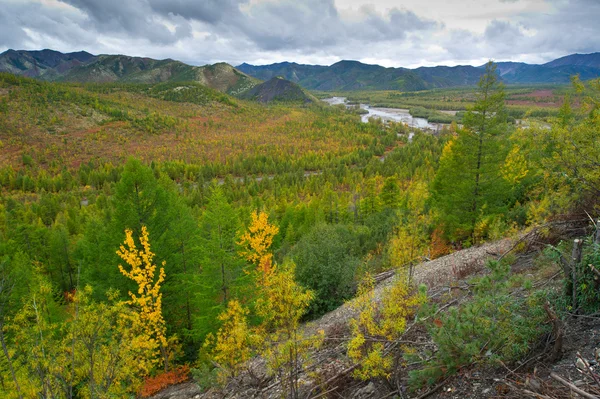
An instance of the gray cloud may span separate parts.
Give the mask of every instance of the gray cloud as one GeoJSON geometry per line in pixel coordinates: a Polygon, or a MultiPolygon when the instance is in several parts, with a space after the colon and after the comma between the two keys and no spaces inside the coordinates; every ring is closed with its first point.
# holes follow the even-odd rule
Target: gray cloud
{"type": "Polygon", "coordinates": [[[189,20],[195,20],[211,24],[215,24],[237,15],[240,13],[240,6],[248,3],[249,0],[148,0],[150,7],[155,11],[165,16],[171,15],[178,15],[189,20]]]}
{"type": "Polygon", "coordinates": [[[276,3],[269,2],[259,3],[242,15],[235,21],[235,25],[243,34],[260,48],[264,50],[278,50],[286,48],[306,48],[325,47],[333,45],[339,41],[341,36],[345,37],[346,33],[340,21],[338,13],[332,1],[309,0],[305,1],[284,0],[276,3]]]}
{"type": "Polygon", "coordinates": [[[188,22],[181,18],[170,18],[169,22],[175,26],[174,31],[170,30],[164,21],[160,20],[159,16],[152,12],[152,9],[146,0],[59,0],[83,11],[98,32],[110,32],[130,35],[136,38],[141,37],[158,44],[171,44],[191,34],[191,30],[188,22]]]}
{"type": "Polygon", "coordinates": [[[600,35],[597,17],[600,13],[600,0],[490,0],[496,7],[469,9],[459,9],[464,3],[459,0],[445,0],[439,4],[447,14],[453,10],[446,2],[456,2],[456,15],[463,15],[464,26],[449,20],[447,24],[415,12],[418,0],[404,0],[405,8],[394,7],[395,1],[380,0],[318,0],[0,0],[0,51],[5,48],[37,48],[48,47],[63,51],[83,49],[96,53],[120,53],[158,58],[173,58],[196,64],[215,61],[265,63],[287,60],[308,63],[330,64],[341,59],[355,59],[392,66],[414,66],[433,63],[452,64],[478,63],[489,58],[500,60],[544,61],[573,52],[591,52],[600,50],[594,39],[600,35]]]}
{"type": "Polygon", "coordinates": [[[3,7],[0,7],[0,45],[3,45],[7,47],[17,47],[23,45],[29,38],[27,34],[24,30],[21,21],[13,15],[9,15],[9,10],[3,7]]]}
{"type": "Polygon", "coordinates": [[[553,11],[546,13],[531,13],[519,15],[511,21],[494,20],[488,25],[482,38],[483,48],[496,58],[507,59],[517,56],[525,57],[529,54],[546,55],[547,59],[581,51],[585,53],[600,51],[599,42],[594,39],[600,35],[600,25],[597,18],[600,13],[600,2],[595,0],[547,0],[553,7],[553,11]]]}
{"type": "Polygon", "coordinates": [[[259,48],[267,50],[328,48],[350,42],[385,41],[404,40],[409,32],[433,29],[439,26],[437,22],[421,18],[412,12],[395,8],[391,9],[385,16],[367,7],[362,7],[358,18],[346,20],[341,17],[333,0],[282,0],[277,2],[257,3],[245,13],[239,14],[235,24],[243,34],[255,43],[259,48]]]}

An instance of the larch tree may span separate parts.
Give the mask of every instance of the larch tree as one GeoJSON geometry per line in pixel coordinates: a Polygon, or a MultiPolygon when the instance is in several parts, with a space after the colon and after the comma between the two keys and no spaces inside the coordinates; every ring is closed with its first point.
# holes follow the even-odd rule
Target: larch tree
{"type": "Polygon", "coordinates": [[[528,129],[517,131],[514,135],[523,157],[529,161],[530,173],[540,176],[543,183],[537,195],[539,203],[530,205],[530,220],[542,223],[546,217],[555,213],[568,211],[575,204],[585,204],[589,208],[600,196],[600,79],[594,80],[584,83],[577,78],[573,78],[573,86],[578,97],[579,107],[574,107],[573,100],[567,95],[556,119],[552,119],[550,128],[534,125],[528,129]]]}
{"type": "Polygon", "coordinates": [[[208,335],[203,348],[209,348],[215,362],[220,367],[219,379],[223,382],[228,378],[235,377],[240,371],[245,363],[251,358],[252,352],[252,348],[257,346],[259,338],[247,320],[248,310],[242,306],[238,300],[233,299],[228,302],[227,307],[217,318],[222,323],[215,337],[212,333],[208,335]]]}
{"type": "Polygon", "coordinates": [[[222,323],[216,337],[209,336],[206,346],[212,347],[213,360],[222,368],[221,377],[230,377],[236,375],[255,350],[265,358],[269,372],[278,378],[287,391],[286,397],[297,398],[299,391],[299,379],[300,373],[310,360],[308,355],[311,349],[320,345],[323,335],[322,331],[312,336],[305,336],[300,330],[300,318],[305,315],[314,296],[313,292],[304,288],[296,282],[295,265],[292,261],[287,261],[282,265],[277,265],[272,261],[271,244],[279,229],[268,222],[268,213],[253,211],[251,224],[239,243],[242,248],[239,255],[255,266],[252,273],[256,275],[257,297],[254,308],[255,314],[261,322],[254,328],[250,327],[247,320],[249,313],[237,300],[230,300],[227,307],[218,318],[222,323]]]}
{"type": "Polygon", "coordinates": [[[256,303],[256,311],[262,321],[260,334],[264,337],[263,346],[263,354],[266,359],[269,372],[277,376],[288,391],[286,397],[297,399],[299,394],[299,379],[302,368],[306,367],[311,349],[318,347],[321,343],[324,335],[323,330],[312,336],[305,336],[300,330],[300,318],[305,315],[314,296],[313,292],[304,288],[295,281],[295,265],[291,260],[280,266],[274,267],[265,277],[260,288],[260,295],[256,303]]]}
{"type": "Polygon", "coordinates": [[[202,215],[200,223],[201,233],[201,247],[203,251],[201,258],[202,274],[207,276],[206,281],[209,286],[207,290],[223,307],[232,297],[232,284],[241,276],[242,263],[237,254],[236,238],[240,227],[239,220],[236,213],[220,187],[215,185],[212,188],[205,211],[202,215]]]}
{"type": "MultiPolygon", "coordinates": [[[[153,241],[153,248],[159,260],[164,260],[166,254],[173,253],[166,242],[166,236],[169,232],[171,195],[158,181],[152,169],[136,159],[129,159],[125,165],[122,174],[114,186],[114,194],[110,198],[104,212],[93,217],[86,227],[84,234],[77,246],[78,255],[81,260],[81,283],[93,285],[97,300],[110,288],[115,288],[126,294],[131,284],[124,279],[114,265],[120,260],[113,249],[123,242],[122,233],[127,229],[132,230],[132,239],[139,247],[142,227],[145,226],[153,241]]],[[[168,264],[167,274],[171,277],[172,265],[168,264]]]]}
{"type": "Polygon", "coordinates": [[[251,214],[251,222],[246,232],[241,237],[238,245],[242,248],[239,253],[242,257],[255,266],[255,270],[260,272],[259,278],[266,276],[270,273],[273,266],[272,254],[270,250],[274,237],[279,233],[279,228],[268,221],[268,213],[255,211],[251,214]]]}
{"type": "Polygon", "coordinates": [[[20,385],[17,376],[13,358],[9,350],[9,346],[8,338],[5,331],[5,324],[6,320],[11,313],[11,310],[19,300],[19,290],[17,286],[17,280],[26,280],[26,274],[20,265],[18,261],[11,265],[6,259],[0,262],[0,343],[6,362],[6,366],[10,373],[10,378],[14,386],[14,390],[19,399],[23,398],[20,385]]]}
{"type": "Polygon", "coordinates": [[[181,198],[175,198],[169,210],[170,220],[170,226],[165,243],[169,250],[166,257],[167,265],[170,265],[169,279],[163,287],[166,324],[180,333],[189,349],[196,345],[200,338],[199,332],[195,327],[196,314],[201,313],[202,303],[201,297],[198,293],[202,286],[202,277],[201,270],[202,252],[199,222],[190,208],[186,206],[181,198]]]}
{"type": "Polygon", "coordinates": [[[401,275],[397,276],[393,285],[383,291],[381,305],[376,302],[373,277],[367,274],[359,286],[357,299],[350,303],[358,315],[350,321],[351,338],[348,344],[348,357],[359,366],[355,369],[354,374],[358,379],[366,380],[373,378],[384,378],[389,379],[394,365],[393,356],[385,350],[385,344],[393,342],[401,337],[406,330],[407,320],[426,299],[426,293],[422,291],[414,292],[407,283],[407,279],[401,275]]]}
{"type": "Polygon", "coordinates": [[[476,241],[482,233],[477,231],[479,223],[490,217],[496,216],[502,212],[507,191],[506,181],[502,176],[501,171],[506,155],[505,144],[508,131],[505,95],[502,84],[498,79],[495,65],[490,60],[478,85],[475,104],[466,112],[463,122],[464,126],[444,147],[440,161],[440,165],[432,186],[432,194],[438,218],[450,239],[457,241],[476,241]]]}
{"type": "Polygon", "coordinates": [[[96,302],[91,299],[92,288],[87,286],[77,291],[67,309],[72,316],[66,327],[66,333],[63,339],[63,345],[70,349],[71,356],[69,365],[79,382],[78,392],[89,398],[123,397],[136,392],[141,384],[142,378],[147,372],[151,363],[150,359],[140,358],[138,348],[130,344],[130,339],[137,333],[135,325],[130,322],[133,310],[129,308],[126,302],[119,300],[118,291],[108,291],[106,302],[96,302]]]}
{"type": "Polygon", "coordinates": [[[162,295],[160,288],[165,279],[164,262],[156,277],[157,266],[153,263],[154,254],[151,250],[148,231],[146,227],[142,225],[140,241],[142,247],[139,251],[133,239],[133,234],[132,230],[126,230],[126,240],[117,253],[129,267],[129,271],[119,264],[119,270],[123,275],[137,283],[137,293],[129,292],[130,299],[129,304],[136,309],[131,321],[138,333],[133,339],[132,346],[139,347],[141,353],[150,352],[156,354],[161,353],[162,361],[166,372],[169,365],[169,351],[165,323],[162,313],[162,295]]]}
{"type": "Polygon", "coordinates": [[[116,225],[116,229],[120,235],[125,228],[133,231],[134,242],[142,235],[141,229],[144,225],[153,235],[155,242],[161,239],[167,229],[169,202],[168,193],[155,177],[152,169],[144,165],[139,160],[131,159],[126,163],[122,176],[115,188],[114,204],[115,208],[113,220],[116,225]]]}
{"type": "Polygon", "coordinates": [[[388,251],[389,258],[393,267],[408,267],[409,271],[409,280],[412,279],[413,265],[417,263],[426,252],[429,243],[428,236],[427,227],[430,221],[429,215],[425,211],[425,205],[429,195],[427,184],[422,181],[413,181],[406,190],[405,199],[405,206],[403,212],[399,212],[402,221],[396,226],[395,231],[389,242],[388,251]]]}
{"type": "MultiPolygon", "coordinates": [[[[24,397],[36,397],[47,398],[60,396],[68,398],[72,398],[69,394],[76,382],[76,378],[70,366],[70,356],[61,339],[60,317],[61,309],[54,299],[52,284],[40,272],[32,280],[31,290],[24,300],[24,306],[15,314],[7,328],[14,342],[19,344],[12,347],[15,358],[19,358],[18,366],[13,361],[20,389],[24,397]]],[[[42,272],[39,266],[36,271],[42,272]]]]}

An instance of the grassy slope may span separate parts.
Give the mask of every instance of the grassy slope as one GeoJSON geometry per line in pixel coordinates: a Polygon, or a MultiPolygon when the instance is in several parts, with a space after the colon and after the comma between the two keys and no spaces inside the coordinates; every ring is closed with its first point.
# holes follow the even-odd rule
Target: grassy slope
{"type": "Polygon", "coordinates": [[[46,168],[59,170],[63,166],[77,168],[80,164],[97,159],[119,164],[132,155],[147,161],[177,160],[202,164],[219,165],[220,170],[230,173],[233,160],[251,159],[258,154],[283,162],[296,162],[309,168],[323,156],[329,157],[346,156],[371,143],[374,132],[359,126],[358,117],[333,109],[318,107],[302,108],[281,105],[266,108],[258,104],[239,100],[193,82],[172,82],[150,85],[120,83],[85,85],[43,82],[0,73],[0,104],[4,104],[0,113],[0,139],[2,146],[0,166],[23,167],[23,155],[31,156],[36,164],[46,168]]]}
{"type": "Polygon", "coordinates": [[[164,60],[116,55],[102,55],[94,62],[74,68],[64,75],[60,77],[60,81],[87,83],[108,83],[113,82],[148,83],[195,81],[222,92],[232,94],[244,91],[259,83],[257,79],[249,77],[227,64],[222,63],[200,67],[188,65],[181,62],[168,59],[164,60]]]}
{"type": "Polygon", "coordinates": [[[240,97],[246,99],[254,100],[263,103],[290,103],[303,104],[317,102],[316,98],[298,85],[283,78],[276,77],[258,85],[243,93],[240,97]]]}

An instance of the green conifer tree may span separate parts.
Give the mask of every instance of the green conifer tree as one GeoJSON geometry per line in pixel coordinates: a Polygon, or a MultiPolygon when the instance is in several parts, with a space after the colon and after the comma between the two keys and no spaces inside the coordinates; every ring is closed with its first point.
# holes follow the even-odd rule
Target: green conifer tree
{"type": "Polygon", "coordinates": [[[478,86],[476,104],[465,113],[464,126],[445,146],[440,161],[440,165],[432,186],[433,200],[439,221],[443,226],[448,237],[455,241],[474,241],[482,234],[478,231],[478,224],[501,213],[505,204],[507,190],[506,186],[507,182],[502,178],[501,170],[506,154],[506,143],[509,128],[506,121],[505,96],[502,83],[498,79],[495,66],[490,60],[478,86]]]}

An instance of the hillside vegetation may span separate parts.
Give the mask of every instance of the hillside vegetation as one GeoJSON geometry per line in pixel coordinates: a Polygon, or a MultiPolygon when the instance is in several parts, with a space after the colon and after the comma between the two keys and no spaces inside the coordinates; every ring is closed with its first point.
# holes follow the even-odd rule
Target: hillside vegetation
{"type": "Polygon", "coordinates": [[[230,94],[239,94],[261,82],[235,69],[229,64],[221,63],[199,67],[190,65],[170,59],[160,60],[122,55],[104,55],[94,56],[85,52],[65,54],[51,50],[33,51],[18,51],[10,50],[0,54],[0,72],[5,72],[52,81],[57,81],[87,83],[150,83],[194,81],[216,90],[230,94]]]}
{"type": "Polygon", "coordinates": [[[66,73],[71,69],[75,67],[92,61],[95,57],[91,54],[84,51],[64,54],[57,51],[47,49],[38,51],[22,51],[8,50],[0,55],[0,71],[12,73],[16,75],[21,75],[29,77],[37,77],[49,80],[54,80],[66,73]]]}
{"type": "MultiPolygon", "coordinates": [[[[562,338],[557,321],[571,313],[593,314],[600,309],[600,296],[596,281],[599,247],[593,237],[586,238],[580,261],[566,266],[560,260],[571,257],[572,245],[552,240],[552,226],[579,221],[569,232],[580,231],[598,212],[600,141],[600,82],[583,83],[574,78],[573,96],[557,88],[562,105],[542,126],[529,118],[527,128],[510,123],[511,102],[541,97],[527,92],[504,91],[493,63],[486,65],[476,90],[446,92],[452,102],[466,103],[461,125],[453,124],[432,135],[398,123],[364,122],[350,109],[313,104],[299,87],[278,77],[256,87],[252,98],[270,100],[269,106],[227,95],[236,85],[226,64],[204,70],[215,86],[209,87],[173,63],[126,59],[96,65],[122,78],[109,82],[48,82],[0,72],[0,396],[10,398],[121,398],[152,395],[168,384],[192,378],[195,388],[210,397],[264,395],[287,397],[430,395],[448,377],[500,367],[516,372],[536,349],[550,355],[562,338]],[[419,269],[424,259],[435,259],[464,248],[469,248],[506,237],[522,237],[505,252],[508,241],[484,246],[494,252],[483,273],[482,258],[453,264],[460,256],[437,262],[445,270],[419,269]],[[352,315],[322,332],[302,325],[336,309],[354,297],[352,315]],[[146,61],[153,72],[164,68],[170,79],[141,83],[147,76],[146,61]],[[396,276],[384,289],[373,290],[383,274],[396,276]],[[536,267],[518,262],[520,252],[530,261],[536,244],[536,267]],[[530,281],[529,272],[552,278],[541,283],[530,281]],[[467,281],[474,269],[481,274],[467,281]]],[[[378,91],[374,94],[419,105],[440,98],[436,92],[404,93],[378,91]]],[[[70,70],[87,72],[94,62],[70,70]]],[[[587,376],[581,389],[592,390],[587,376]]]]}
{"type": "Polygon", "coordinates": [[[241,98],[249,99],[257,101],[261,103],[284,102],[285,103],[297,103],[304,104],[317,102],[316,98],[307,92],[298,85],[285,79],[279,77],[275,77],[261,84],[257,85],[241,94],[241,98]]]}

